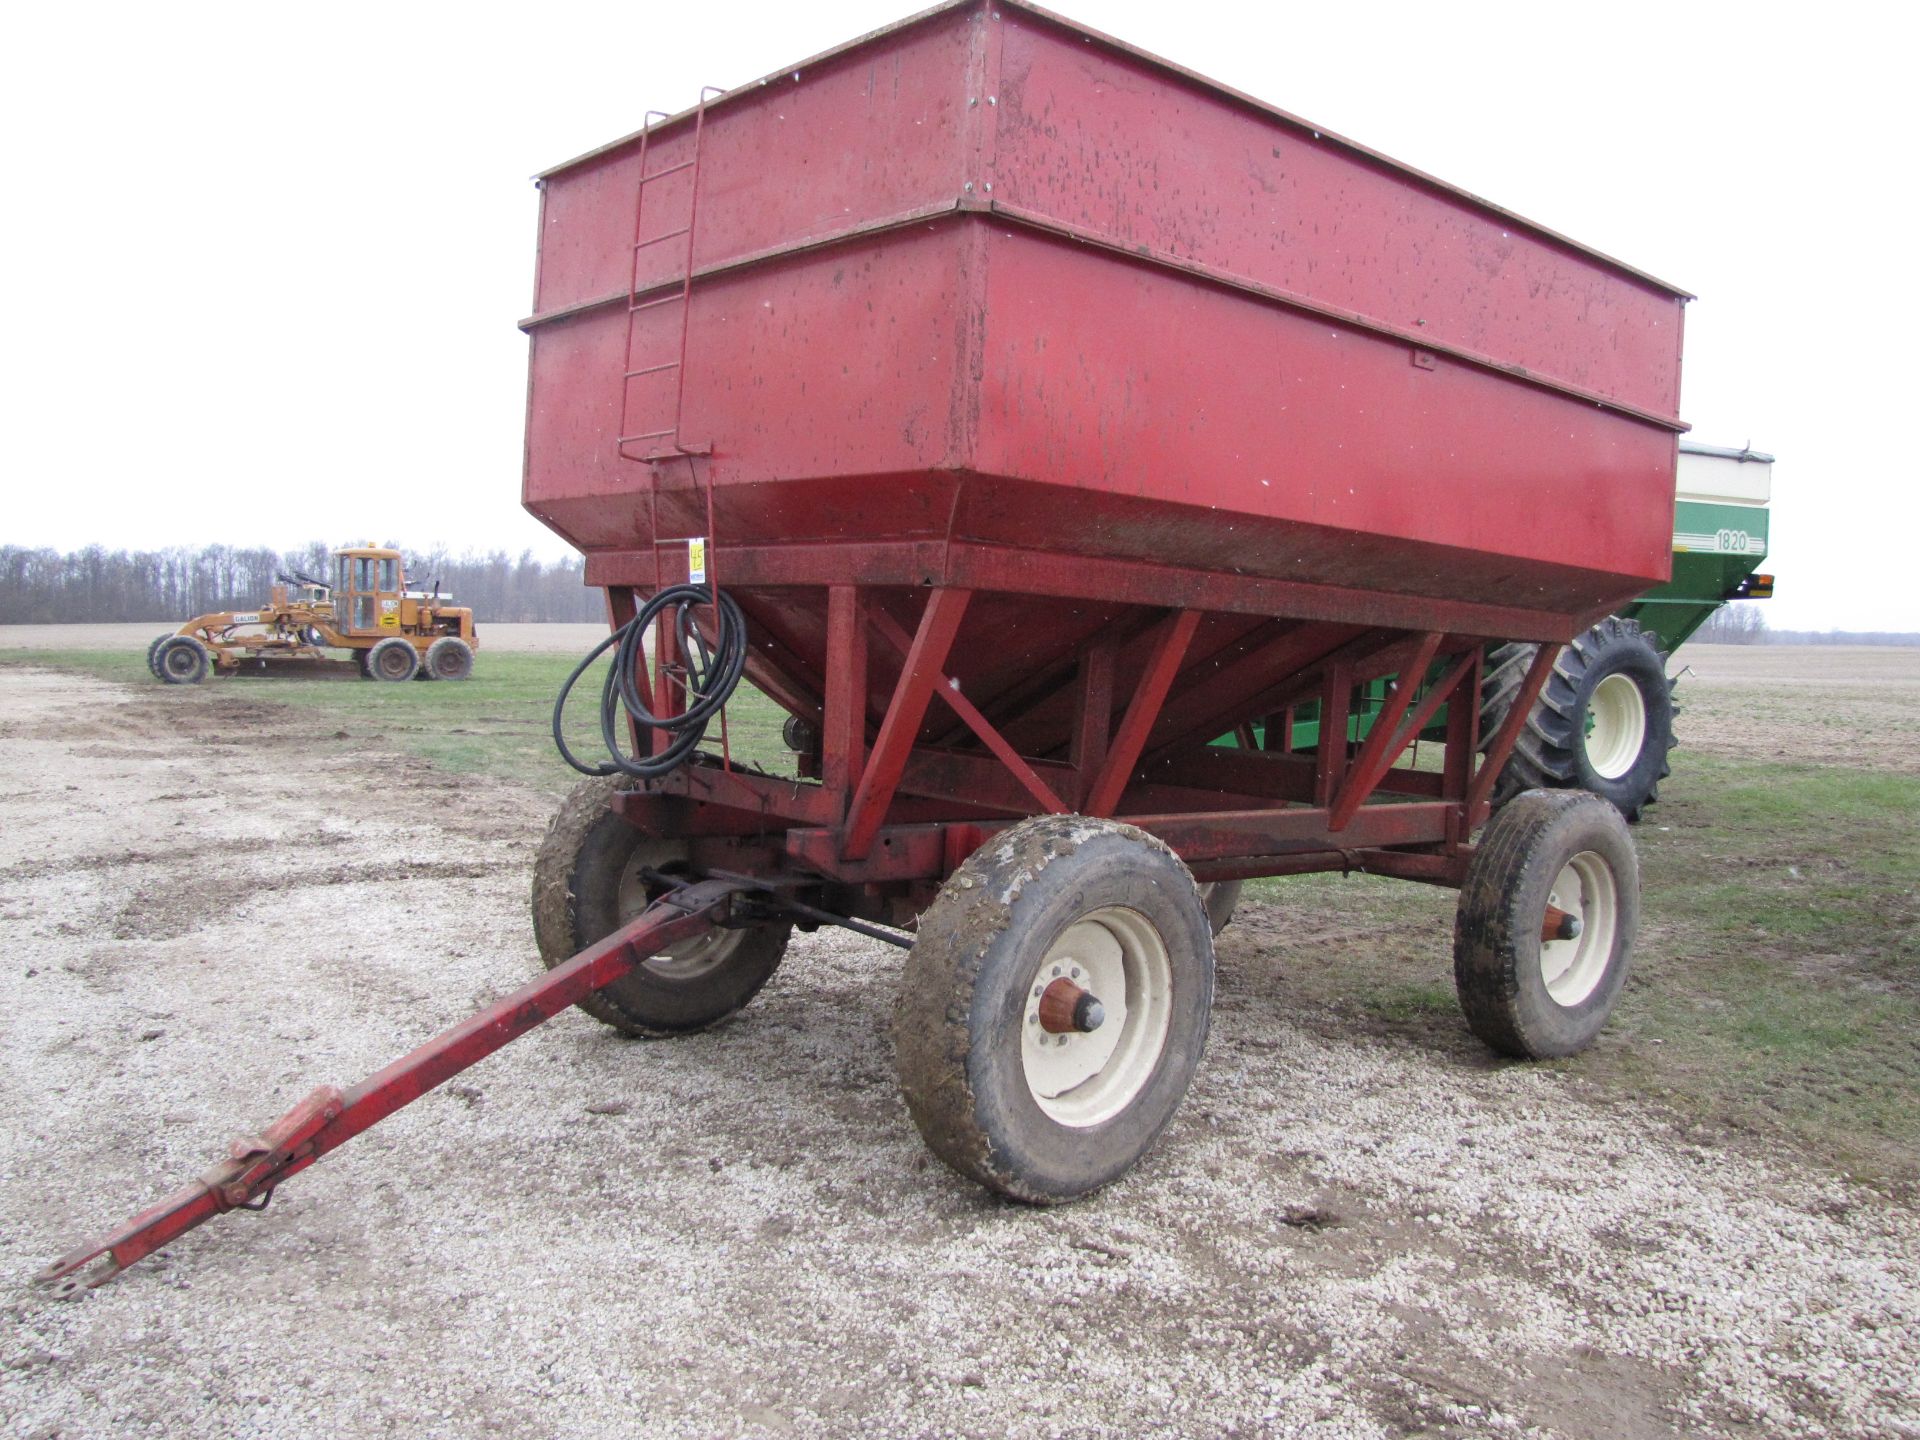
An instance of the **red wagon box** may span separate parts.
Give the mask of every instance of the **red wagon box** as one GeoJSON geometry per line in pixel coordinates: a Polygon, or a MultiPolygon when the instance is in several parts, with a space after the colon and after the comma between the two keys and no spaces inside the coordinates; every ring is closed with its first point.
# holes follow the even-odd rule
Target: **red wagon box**
{"type": "MultiPolygon", "coordinates": [[[[544,176],[524,496],[529,509],[590,555],[596,583],[653,583],[652,543],[706,533],[684,447],[710,456],[715,532],[732,586],[860,572],[878,580],[1059,594],[1063,557],[1151,563],[1172,595],[1201,575],[1284,580],[1285,590],[1216,586],[1224,608],[1413,625],[1434,619],[1510,638],[1561,638],[1667,576],[1684,293],[1279,111],[1029,6],[966,3],[933,10],[559,167],[544,176]]],[[[818,636],[793,635],[800,654],[818,670],[818,636]]],[[[750,619],[773,619],[773,608],[740,594],[750,619]]]]}

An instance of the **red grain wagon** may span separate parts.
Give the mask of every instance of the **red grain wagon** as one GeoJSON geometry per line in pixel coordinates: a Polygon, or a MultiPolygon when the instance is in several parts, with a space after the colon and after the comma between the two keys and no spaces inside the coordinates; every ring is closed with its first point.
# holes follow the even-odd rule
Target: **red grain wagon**
{"type": "Polygon", "coordinates": [[[67,1286],[91,1259],[109,1274],[212,1213],[255,1199],[335,1145],[569,1003],[636,1034],[694,1030],[744,1006],[774,969],[794,924],[845,923],[910,947],[896,1028],[900,1080],[917,1125],[944,1161],[1003,1193],[1040,1202],[1078,1196],[1126,1171],[1174,1114],[1204,1046],[1213,984],[1212,934],[1241,878],[1353,869],[1460,888],[1455,975],[1473,1029],[1508,1054],[1567,1055],[1593,1038],[1625,979],[1639,902],[1634,846],[1613,808],[1581,792],[1526,793],[1489,818],[1493,783],[1562,643],[1669,574],[1683,292],[1333,134],[1017,0],[958,0],[671,117],[543,175],[524,488],[526,507],[583,551],[620,639],[605,731],[638,747],[567,801],[540,856],[534,899],[546,977],[348,1093],[321,1091],[215,1175],[51,1271],[67,1286]],[[740,672],[786,709],[802,778],[772,777],[694,747],[740,672]],[[1542,642],[1498,732],[1478,733],[1481,655],[1492,640],[1542,642]],[[1356,686],[1395,681],[1363,742],[1347,739],[1356,686]],[[1438,770],[1400,762],[1444,705],[1448,735],[1438,770]],[[1287,717],[1305,702],[1319,706],[1318,750],[1294,754],[1287,717]]]}

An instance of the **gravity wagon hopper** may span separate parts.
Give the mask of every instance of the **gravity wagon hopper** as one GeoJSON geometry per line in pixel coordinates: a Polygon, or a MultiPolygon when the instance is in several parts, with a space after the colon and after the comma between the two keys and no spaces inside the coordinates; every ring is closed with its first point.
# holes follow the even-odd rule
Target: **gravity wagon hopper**
{"type": "Polygon", "coordinates": [[[539,852],[532,905],[545,976],[350,1091],[320,1090],[213,1173],[47,1273],[65,1287],[111,1274],[214,1212],[253,1203],[332,1147],[569,1004],[636,1036],[697,1031],[746,1006],[778,965],[794,925],[845,924],[907,948],[894,1028],[898,1077],[928,1146],[959,1173],[1027,1202],[1068,1201],[1125,1174],[1174,1116],[1205,1046],[1214,984],[1213,933],[1246,878],[1352,870],[1459,889],[1454,974],[1471,1028],[1504,1055],[1569,1056],[1595,1037],[1627,976],[1640,896],[1634,845],[1615,807],[1583,791],[1527,791],[1493,806],[1496,781],[1564,643],[1669,575],[1683,292],[1341,138],[1016,0],[962,0],[646,127],[543,175],[524,486],[526,508],[583,551],[611,612],[602,739],[539,852]],[[786,710],[797,776],[765,774],[730,757],[722,707],[743,676],[786,710]],[[1499,726],[1482,734],[1477,699],[1491,645],[1537,645],[1499,726]],[[1362,739],[1348,738],[1357,695],[1384,681],[1384,699],[1362,739]],[[1414,757],[1414,739],[1444,712],[1445,744],[1414,757]],[[1310,706],[1321,738],[1305,752],[1290,728],[1310,706]]]}

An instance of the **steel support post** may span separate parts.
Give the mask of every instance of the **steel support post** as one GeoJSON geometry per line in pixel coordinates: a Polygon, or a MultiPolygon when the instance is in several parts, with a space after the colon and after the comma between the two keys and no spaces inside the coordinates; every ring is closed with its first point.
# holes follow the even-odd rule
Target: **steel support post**
{"type": "Polygon", "coordinates": [[[850,806],[841,851],[850,860],[867,856],[896,788],[972,593],[966,589],[936,588],[931,591],[883,721],[850,806]]]}

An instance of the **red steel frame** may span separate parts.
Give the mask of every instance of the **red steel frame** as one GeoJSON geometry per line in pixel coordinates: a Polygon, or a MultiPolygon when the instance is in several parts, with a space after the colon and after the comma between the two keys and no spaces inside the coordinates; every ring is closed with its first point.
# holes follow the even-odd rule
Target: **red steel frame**
{"type": "MultiPolygon", "coordinates": [[[[1122,818],[1169,843],[1203,882],[1341,868],[1459,886],[1472,851],[1466,837],[1488,813],[1491,788],[1560,648],[1542,644],[1502,725],[1475,766],[1483,636],[1437,630],[1408,633],[1308,620],[1202,676],[1188,660],[1204,611],[1168,608],[1137,634],[1146,658],[1129,696],[1116,694],[1116,630],[1087,642],[1060,683],[1074,698],[1065,758],[1023,755],[945,667],[975,595],[967,587],[930,587],[911,635],[875,604],[869,587],[838,583],[827,594],[830,662],[819,703],[761,653],[750,672],[800,713],[820,716],[819,783],[799,783],[703,760],[615,798],[631,823],[688,840],[699,879],[655,902],[634,922],[346,1091],[323,1086],[194,1182],[42,1271],[40,1282],[64,1294],[103,1283],[207,1220],[235,1209],[263,1209],[278,1185],[350,1139],[675,942],[707,931],[741,891],[825,888],[846,916],[919,911],[935,887],[996,831],[1038,812],[1122,818]],[[1209,708],[1278,714],[1310,695],[1320,699],[1322,741],[1313,757],[1208,744],[1222,725],[1209,708]],[[1366,741],[1352,754],[1345,721],[1356,684],[1398,675],[1366,741]],[[1449,704],[1445,765],[1436,773],[1394,764],[1443,704],[1449,704]],[[924,722],[937,695],[985,753],[923,742],[924,722]],[[900,668],[877,726],[868,707],[876,647],[898,653],[900,668]]],[[[655,711],[671,715],[685,698],[673,628],[663,618],[656,636],[655,711]]],[[[636,611],[633,589],[609,589],[609,616],[619,625],[636,611]]]]}
{"type": "MultiPolygon", "coordinates": [[[[1191,608],[1162,609],[1132,643],[1147,657],[1129,695],[1115,694],[1115,635],[1090,640],[1051,688],[1072,695],[1071,741],[1063,753],[1023,754],[986,710],[1006,707],[968,697],[947,667],[976,595],[970,587],[930,586],[912,634],[875,603],[877,587],[844,583],[826,587],[828,670],[819,696],[758,651],[748,674],[795,713],[818,722],[817,784],[697,763],[617,797],[616,804],[632,823],[690,841],[696,865],[749,872],[772,884],[836,886],[850,909],[885,913],[888,892],[918,903],[991,834],[1032,814],[1069,812],[1125,820],[1167,841],[1202,880],[1352,868],[1458,886],[1472,852],[1467,837],[1490,814],[1490,790],[1560,649],[1543,643],[1499,732],[1478,734],[1478,700],[1485,636],[1461,630],[1401,631],[1336,622],[1301,622],[1225,667],[1189,651],[1205,612],[1191,608]],[[1311,757],[1209,743],[1243,722],[1271,715],[1276,738],[1289,707],[1309,698],[1321,703],[1323,743],[1311,757]],[[1342,744],[1355,686],[1383,676],[1398,676],[1364,744],[1342,744]],[[1396,765],[1443,704],[1448,706],[1446,760],[1438,772],[1396,765]],[[898,660],[898,673],[878,718],[868,704],[877,656],[898,660]],[[958,744],[928,742],[936,698],[959,721],[958,744]]],[[[612,614],[633,614],[635,594],[613,587],[612,614]]]]}

